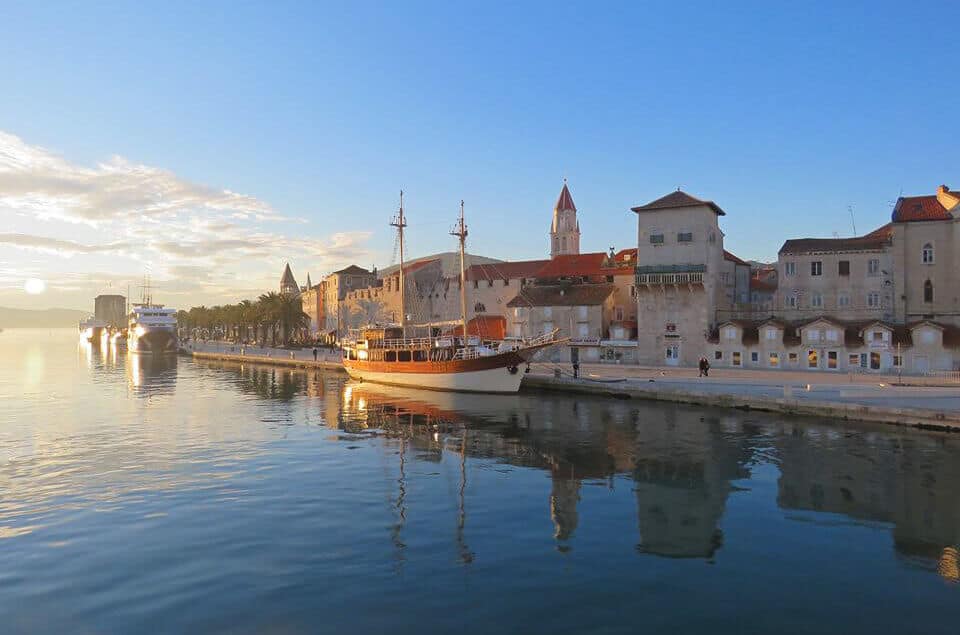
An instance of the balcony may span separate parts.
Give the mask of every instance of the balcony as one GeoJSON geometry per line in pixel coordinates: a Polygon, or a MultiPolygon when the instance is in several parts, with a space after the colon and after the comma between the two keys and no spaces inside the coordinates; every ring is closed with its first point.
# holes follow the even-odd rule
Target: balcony
{"type": "Polygon", "coordinates": [[[678,286],[703,285],[703,280],[706,270],[706,266],[702,264],[683,264],[679,265],[647,265],[635,267],[635,282],[637,287],[646,286],[678,286]]]}

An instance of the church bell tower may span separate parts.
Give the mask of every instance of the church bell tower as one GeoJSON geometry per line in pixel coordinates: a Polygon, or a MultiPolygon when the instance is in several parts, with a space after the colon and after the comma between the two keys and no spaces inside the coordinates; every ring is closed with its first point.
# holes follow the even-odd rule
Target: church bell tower
{"type": "Polygon", "coordinates": [[[565,179],[564,183],[554,209],[550,233],[550,252],[551,258],[562,255],[580,254],[580,231],[577,216],[577,211],[565,179]]]}

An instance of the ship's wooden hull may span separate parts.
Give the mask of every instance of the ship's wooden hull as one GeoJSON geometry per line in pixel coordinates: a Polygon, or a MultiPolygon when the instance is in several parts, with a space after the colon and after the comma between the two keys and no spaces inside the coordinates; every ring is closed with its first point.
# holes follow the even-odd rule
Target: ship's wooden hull
{"type": "Polygon", "coordinates": [[[488,393],[516,393],[519,389],[523,376],[524,357],[514,352],[466,360],[411,362],[373,362],[361,360],[343,360],[344,367],[352,379],[382,384],[434,390],[488,393]]]}

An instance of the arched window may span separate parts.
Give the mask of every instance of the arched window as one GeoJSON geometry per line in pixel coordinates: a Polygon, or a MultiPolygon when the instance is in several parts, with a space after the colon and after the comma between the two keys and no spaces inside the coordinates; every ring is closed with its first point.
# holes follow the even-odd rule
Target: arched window
{"type": "Polygon", "coordinates": [[[932,303],[934,299],[934,291],[932,282],[929,279],[925,281],[923,294],[924,298],[924,303],[932,303]]]}
{"type": "Polygon", "coordinates": [[[932,243],[925,243],[922,249],[922,264],[934,264],[934,249],[932,243]]]}

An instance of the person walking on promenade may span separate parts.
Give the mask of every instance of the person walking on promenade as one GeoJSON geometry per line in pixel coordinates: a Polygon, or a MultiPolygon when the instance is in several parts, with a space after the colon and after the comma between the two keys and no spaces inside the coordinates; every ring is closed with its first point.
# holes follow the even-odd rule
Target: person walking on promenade
{"type": "Polygon", "coordinates": [[[709,363],[705,357],[701,357],[698,363],[698,367],[699,371],[698,377],[707,377],[709,372],[709,363]]]}
{"type": "Polygon", "coordinates": [[[318,358],[318,350],[316,346],[314,346],[312,350],[314,361],[317,362],[318,358]]]}

